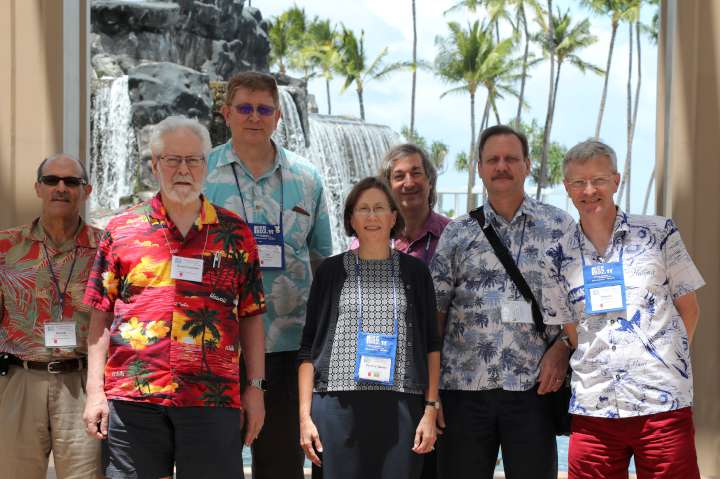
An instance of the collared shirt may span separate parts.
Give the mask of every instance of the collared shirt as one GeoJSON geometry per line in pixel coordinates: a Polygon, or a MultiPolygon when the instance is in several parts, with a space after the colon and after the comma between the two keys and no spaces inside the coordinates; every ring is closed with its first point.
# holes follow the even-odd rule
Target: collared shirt
{"type": "Polygon", "coordinates": [[[306,313],[306,303],[312,281],[311,259],[317,261],[332,254],[332,244],[329,220],[322,181],[315,167],[301,157],[278,146],[273,167],[266,173],[256,179],[237,156],[230,141],[213,149],[209,156],[208,163],[209,172],[206,180],[205,191],[209,200],[238,214],[250,223],[263,223],[277,225],[280,219],[280,206],[282,201],[282,223],[284,239],[285,270],[263,270],[262,275],[267,302],[267,313],[263,316],[266,339],[265,352],[298,351],[306,313]],[[234,168],[242,195],[240,196],[233,169],[234,168]]]}
{"type": "Polygon", "coordinates": [[[573,370],[570,412],[574,414],[612,418],[648,415],[672,410],[692,405],[692,373],[687,332],[673,301],[703,286],[704,282],[688,253],[673,220],[656,216],[629,215],[618,209],[611,241],[606,252],[600,255],[578,226],[575,234],[567,235],[561,245],[547,252],[548,267],[544,287],[544,307],[548,319],[558,323],[577,322],[578,347],[570,360],[573,370]],[[586,265],[619,261],[622,256],[627,305],[626,310],[593,315],[585,315],[585,298],[580,243],[586,265]]]}
{"type": "Polygon", "coordinates": [[[79,228],[74,238],[58,246],[51,241],[37,219],[33,223],[0,232],[0,306],[2,316],[0,322],[0,351],[10,353],[24,360],[46,362],[85,356],[87,351],[87,338],[90,308],[82,302],[85,286],[96,251],[100,230],[83,223],[81,218],[79,228]],[[60,304],[56,283],[53,279],[53,271],[62,292],[67,285],[62,319],[75,321],[77,346],[73,348],[45,348],[45,323],[59,320],[60,304]],[[52,273],[48,261],[52,262],[52,273]]]}
{"type": "MultiPolygon", "coordinates": [[[[536,333],[533,323],[503,323],[501,319],[501,306],[507,300],[523,300],[498,258],[476,220],[468,215],[463,215],[449,224],[443,232],[431,265],[439,312],[446,314],[445,334],[441,359],[441,389],[474,391],[500,388],[511,391],[525,391],[533,387],[537,381],[539,363],[546,349],[546,342],[536,333]]],[[[497,214],[487,201],[484,205],[485,216],[507,247],[538,301],[541,302],[542,288],[543,253],[574,226],[571,216],[560,209],[535,201],[527,196],[510,222],[497,214]]],[[[559,333],[559,326],[547,326],[547,334],[551,337],[559,333]]]]}
{"type": "Polygon", "coordinates": [[[152,199],[113,218],[103,232],[85,296],[85,302],[96,309],[114,313],[110,334],[110,344],[104,384],[107,398],[174,406],[205,406],[240,407],[239,374],[239,334],[243,318],[261,314],[265,309],[256,244],[248,226],[232,212],[216,207],[203,198],[199,217],[184,238],[166,212],[158,194],[152,199]],[[171,274],[172,255],[202,260],[202,282],[174,279],[171,274]]]}

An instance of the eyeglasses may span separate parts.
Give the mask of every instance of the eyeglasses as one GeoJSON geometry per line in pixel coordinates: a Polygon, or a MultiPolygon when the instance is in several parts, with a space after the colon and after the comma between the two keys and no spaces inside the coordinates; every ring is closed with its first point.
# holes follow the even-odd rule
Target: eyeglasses
{"type": "Polygon", "coordinates": [[[378,205],[372,208],[365,206],[360,207],[354,210],[354,214],[361,216],[368,217],[372,214],[376,216],[381,216],[390,213],[391,209],[387,206],[378,205]]]}
{"type": "Polygon", "coordinates": [[[595,188],[598,189],[603,188],[608,186],[613,175],[607,175],[605,176],[599,176],[594,178],[588,179],[582,179],[566,180],[566,183],[570,189],[575,190],[584,190],[588,182],[595,188]]]}
{"type": "Polygon", "coordinates": [[[167,166],[171,168],[177,168],[184,162],[188,168],[196,168],[200,166],[205,160],[203,156],[160,156],[160,158],[164,163],[167,166]]]}
{"type": "Polygon", "coordinates": [[[39,182],[46,185],[51,186],[57,186],[61,180],[68,187],[75,188],[88,183],[84,178],[79,177],[69,176],[64,177],[53,175],[44,175],[39,178],[39,182]]]}
{"type": "Polygon", "coordinates": [[[267,117],[271,116],[275,113],[276,109],[274,106],[264,105],[263,104],[257,105],[253,105],[249,103],[243,103],[241,104],[237,104],[233,106],[237,113],[243,115],[251,115],[253,112],[257,112],[261,116],[267,117]]]}

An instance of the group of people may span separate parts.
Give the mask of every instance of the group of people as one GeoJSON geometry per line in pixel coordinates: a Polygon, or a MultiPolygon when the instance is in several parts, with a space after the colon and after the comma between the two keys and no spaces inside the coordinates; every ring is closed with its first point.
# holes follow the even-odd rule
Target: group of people
{"type": "Polygon", "coordinates": [[[243,72],[229,81],[222,113],[233,136],[227,143],[213,148],[206,128],[195,120],[172,115],[155,126],[151,140],[151,169],[160,187],[155,197],[112,218],[103,232],[84,223],[80,212],[92,190],[84,164],[65,154],[48,157],[38,166],[35,190],[43,205],[36,221],[0,233],[0,478],[44,479],[51,450],[59,478],[243,478],[242,447],[251,447],[254,479],[302,479],[305,456],[313,463],[313,478],[491,478],[501,449],[506,478],[557,478],[557,451],[549,395],[561,389],[571,365],[569,478],[625,478],[633,456],[639,478],[699,478],[694,442],[690,347],[700,314],[695,293],[704,283],[671,219],[625,213],[612,200],[620,181],[614,150],[601,142],[588,139],[569,150],[563,164],[565,189],[580,215],[577,224],[567,213],[524,194],[530,166],[527,138],[510,126],[496,125],[481,132],[477,170],[488,194],[481,207],[452,221],[435,212],[437,172],[422,148],[407,143],[388,150],[379,175],[360,180],[346,196],[343,223],[352,248],[334,256],[322,178],[309,162],[270,139],[281,117],[276,80],[260,72],[243,72]]]}

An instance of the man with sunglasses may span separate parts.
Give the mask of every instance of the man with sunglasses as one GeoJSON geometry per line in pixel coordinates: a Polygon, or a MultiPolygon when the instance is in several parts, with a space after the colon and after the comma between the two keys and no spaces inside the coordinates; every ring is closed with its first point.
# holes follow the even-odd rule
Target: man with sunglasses
{"type": "Polygon", "coordinates": [[[81,213],[91,190],[84,164],[65,154],[57,154],[42,161],[37,170],[36,193],[41,201],[40,216],[31,223],[0,232],[0,477],[46,478],[49,455],[52,449],[57,477],[90,478],[99,477],[99,444],[84,435],[81,418],[84,405],[87,362],[87,338],[90,309],[81,301],[96,250],[100,232],[83,221],[81,213]]]}
{"type": "Polygon", "coordinates": [[[265,310],[257,249],[248,225],[233,213],[209,202],[201,193],[207,170],[205,158],[211,147],[208,130],[196,120],[173,115],[156,124],[150,142],[152,156],[151,169],[161,188],[155,197],[113,218],[103,232],[84,300],[93,307],[88,343],[88,399],[84,417],[87,433],[103,441],[104,474],[109,478],[172,478],[174,465],[179,478],[243,478],[242,443],[250,444],[263,426],[263,396],[256,388],[240,393],[239,350],[251,375],[264,376],[262,314],[265,310]]]}
{"type": "MultiPolygon", "coordinates": [[[[205,192],[210,200],[237,213],[251,225],[260,253],[264,289],[267,296],[267,312],[264,316],[267,384],[265,396],[266,420],[262,432],[252,446],[254,479],[302,479],[304,455],[299,443],[299,414],[296,358],[306,314],[306,304],[312,279],[312,266],[332,253],[331,235],[322,182],[317,170],[308,161],[276,144],[271,138],[280,118],[278,87],[273,77],[262,73],[244,71],[229,81],[222,113],[232,134],[231,140],[211,151],[208,162],[209,172],[205,192]]],[[[248,376],[248,387],[265,387],[264,378],[248,376]]]]}

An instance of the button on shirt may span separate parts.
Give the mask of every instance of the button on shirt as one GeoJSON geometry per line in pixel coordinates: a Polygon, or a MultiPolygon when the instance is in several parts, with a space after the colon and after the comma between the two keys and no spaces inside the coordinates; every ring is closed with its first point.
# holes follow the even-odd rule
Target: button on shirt
{"type": "Polygon", "coordinates": [[[205,192],[209,200],[236,213],[250,223],[279,224],[280,204],[283,203],[282,219],[285,266],[284,270],[263,269],[262,276],[267,303],[267,312],[263,317],[266,341],[265,348],[267,353],[298,350],[306,312],[306,303],[312,280],[310,260],[323,258],[332,254],[332,244],[329,220],[322,182],[316,168],[303,158],[277,145],[274,165],[267,173],[256,179],[237,156],[230,141],[213,149],[208,158],[209,171],[205,186],[205,192]],[[232,165],[235,169],[242,194],[241,200],[232,165]]]}
{"type": "Polygon", "coordinates": [[[103,234],[85,295],[85,302],[100,311],[113,312],[108,359],[105,369],[104,388],[108,398],[180,407],[199,406],[240,408],[239,371],[239,337],[243,318],[261,314],[265,308],[256,244],[248,226],[234,213],[214,206],[204,199],[199,216],[184,238],[168,216],[159,195],[113,218],[103,234]],[[172,254],[202,261],[202,282],[174,279],[171,273],[172,254]]]}
{"type": "MultiPolygon", "coordinates": [[[[467,215],[463,215],[449,224],[444,230],[433,259],[431,269],[436,292],[438,311],[447,315],[441,363],[441,390],[486,390],[500,388],[511,391],[525,391],[533,387],[537,381],[539,363],[546,349],[546,342],[536,333],[533,323],[509,324],[501,322],[501,306],[504,301],[522,299],[475,219],[467,215]]],[[[536,201],[526,196],[512,220],[508,221],[494,211],[487,201],[484,205],[485,216],[516,260],[521,246],[518,266],[538,301],[542,300],[543,253],[575,225],[572,218],[562,210],[536,201]]],[[[551,337],[559,333],[559,326],[548,326],[547,334],[551,337]]]]}
{"type": "Polygon", "coordinates": [[[36,218],[33,223],[0,232],[0,336],[0,351],[13,354],[24,360],[45,362],[86,356],[90,308],[83,303],[85,286],[96,251],[100,230],[82,223],[74,238],[61,245],[53,245],[36,218]],[[65,294],[63,317],[76,322],[77,347],[73,348],[45,348],[44,323],[58,320],[60,302],[43,244],[47,247],[47,252],[60,287],[64,289],[72,268],[72,275],[65,294]]]}
{"type": "Polygon", "coordinates": [[[704,282],[687,251],[676,226],[670,219],[654,216],[628,215],[618,210],[610,245],[604,255],[598,255],[593,245],[577,227],[576,234],[566,236],[562,244],[548,253],[546,278],[543,297],[546,314],[549,320],[559,323],[577,322],[578,348],[571,358],[573,392],[570,408],[572,414],[611,418],[648,415],[692,406],[692,375],[687,331],[672,301],[703,286],[704,282]],[[627,303],[626,310],[593,315],[586,315],[580,243],[586,265],[620,261],[621,251],[627,303]]]}

